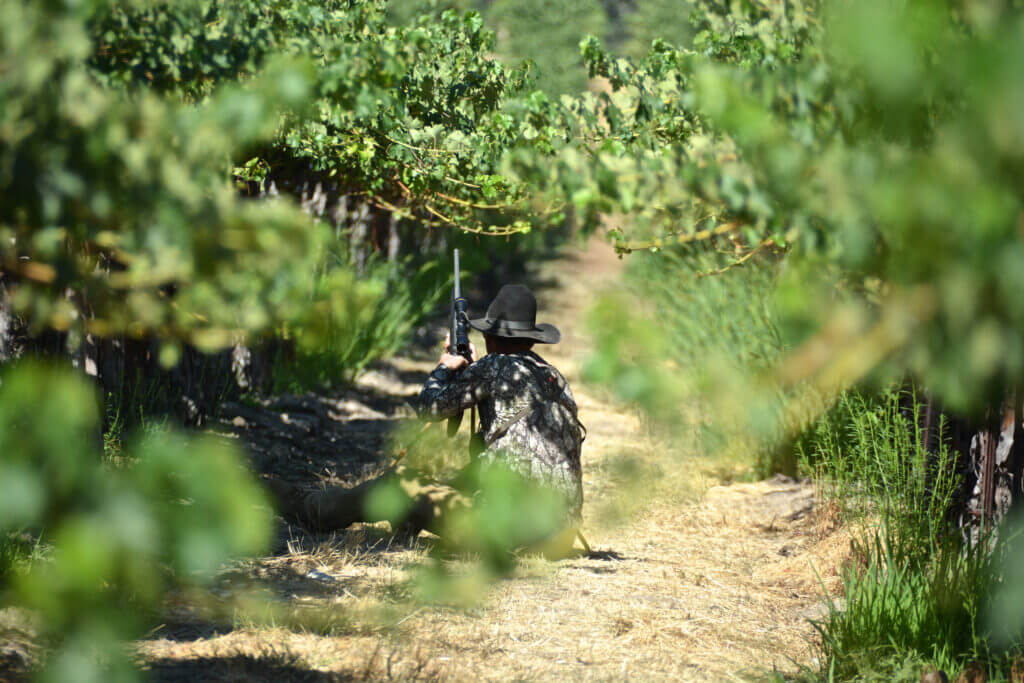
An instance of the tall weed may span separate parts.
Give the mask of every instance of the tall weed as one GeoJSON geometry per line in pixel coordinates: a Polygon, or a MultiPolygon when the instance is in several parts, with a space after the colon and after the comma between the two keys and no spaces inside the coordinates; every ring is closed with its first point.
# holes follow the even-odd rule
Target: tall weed
{"type": "Polygon", "coordinates": [[[955,458],[946,443],[946,419],[940,418],[938,451],[930,453],[923,441],[923,432],[917,428],[914,418],[919,408],[915,395],[892,391],[872,398],[854,392],[843,395],[834,410],[816,425],[811,446],[800,454],[802,469],[813,476],[827,499],[855,520],[876,519],[894,541],[917,548],[927,556],[942,545],[951,532],[947,513],[959,486],[955,458]]]}
{"type": "Polygon", "coordinates": [[[411,332],[435,307],[447,290],[449,276],[437,261],[429,261],[414,271],[408,263],[388,263],[374,260],[368,263],[358,282],[358,293],[345,301],[336,301],[335,281],[338,275],[348,276],[349,270],[326,270],[316,275],[315,298],[323,302],[318,319],[309,321],[309,326],[316,330],[316,345],[309,345],[291,335],[289,330],[282,330],[282,337],[293,342],[273,360],[274,390],[298,391],[313,386],[329,386],[340,381],[348,381],[370,363],[394,352],[406,342],[411,332]]]}
{"type": "MultiPolygon", "coordinates": [[[[699,453],[725,462],[734,456],[723,454],[723,446],[748,433],[750,426],[731,417],[714,404],[739,380],[755,376],[777,364],[785,346],[778,328],[774,299],[778,267],[773,256],[750,260],[741,267],[718,272],[729,260],[718,252],[694,249],[632,255],[627,282],[656,329],[637,328],[613,309],[598,322],[605,329],[596,329],[600,351],[611,371],[595,366],[595,376],[610,376],[623,398],[635,397],[649,412],[668,426],[678,425],[681,408],[695,429],[699,453]],[[640,336],[656,347],[650,352],[648,378],[641,377],[643,363],[631,360],[637,355],[619,340],[640,336]]],[[[792,452],[773,442],[766,448],[744,448],[736,466],[764,477],[779,472],[795,475],[796,463],[790,456],[792,452]]],[[[742,405],[737,412],[748,412],[742,405]]]]}
{"type": "Polygon", "coordinates": [[[629,273],[630,282],[640,295],[654,307],[658,326],[670,339],[674,361],[699,373],[706,368],[709,357],[713,356],[745,370],[757,370],[768,367],[779,358],[782,345],[772,301],[777,273],[775,263],[770,260],[753,260],[744,267],[713,275],[704,275],[720,267],[724,261],[716,254],[703,251],[674,252],[667,251],[652,255],[635,254],[629,273]]]}
{"type": "Polygon", "coordinates": [[[11,576],[15,571],[24,568],[41,559],[44,555],[44,547],[40,538],[21,530],[4,533],[0,531],[0,592],[5,588],[11,576]]]}
{"type": "Polygon", "coordinates": [[[814,476],[827,501],[833,503],[858,530],[853,562],[844,569],[845,602],[833,603],[826,618],[815,624],[821,635],[822,658],[830,678],[888,679],[903,671],[917,671],[927,663],[952,674],[975,660],[992,661],[995,667],[1000,654],[992,651],[983,618],[999,578],[1000,543],[990,537],[972,546],[964,544],[960,533],[950,522],[948,512],[960,484],[953,457],[946,442],[945,423],[940,421],[939,449],[929,452],[914,419],[920,409],[913,395],[890,392],[874,399],[855,394],[845,394],[829,417],[818,424],[812,447],[802,453],[803,468],[814,476]]]}

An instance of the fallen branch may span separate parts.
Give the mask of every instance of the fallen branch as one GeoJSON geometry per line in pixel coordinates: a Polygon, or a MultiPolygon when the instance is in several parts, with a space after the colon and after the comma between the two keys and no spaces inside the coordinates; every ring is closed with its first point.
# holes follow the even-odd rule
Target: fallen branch
{"type": "Polygon", "coordinates": [[[731,233],[744,225],[737,222],[730,222],[710,229],[647,241],[637,242],[626,242],[613,245],[617,254],[628,254],[634,251],[654,249],[708,240],[718,236],[731,233]]]}

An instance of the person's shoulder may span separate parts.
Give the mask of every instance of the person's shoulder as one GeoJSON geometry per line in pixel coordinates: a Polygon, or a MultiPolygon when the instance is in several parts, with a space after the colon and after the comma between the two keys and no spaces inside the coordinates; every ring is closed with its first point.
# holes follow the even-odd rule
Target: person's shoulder
{"type": "Polygon", "coordinates": [[[531,351],[520,356],[523,362],[528,363],[548,371],[561,378],[562,374],[555,366],[535,352],[531,351]]]}
{"type": "Polygon", "coordinates": [[[477,372],[483,374],[490,374],[499,371],[508,365],[507,357],[502,354],[496,354],[493,353],[485,355],[477,360],[470,366],[477,372]]]}
{"type": "Polygon", "coordinates": [[[518,357],[520,363],[530,366],[549,382],[553,381],[561,387],[568,387],[568,382],[559,370],[552,364],[535,352],[531,351],[518,357]]]}
{"type": "Polygon", "coordinates": [[[515,353],[493,353],[485,356],[475,363],[480,366],[478,371],[482,374],[487,374],[497,376],[515,376],[521,373],[530,375],[530,365],[535,367],[539,364],[527,354],[515,353]]]}

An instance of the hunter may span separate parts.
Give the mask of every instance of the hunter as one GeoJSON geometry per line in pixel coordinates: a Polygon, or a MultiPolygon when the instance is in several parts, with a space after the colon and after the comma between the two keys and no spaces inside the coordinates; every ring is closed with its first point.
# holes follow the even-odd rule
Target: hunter
{"type": "MultiPolygon", "coordinates": [[[[561,503],[562,519],[554,526],[560,530],[530,546],[552,557],[568,555],[579,530],[583,498],[581,475],[581,447],[585,434],[570,387],[560,372],[532,350],[535,344],[557,344],[562,336],[555,326],[536,322],[536,299],[527,286],[507,285],[501,289],[483,317],[468,322],[485,337],[487,355],[478,360],[473,346],[470,360],[452,353],[447,338],[438,364],[422,388],[416,408],[424,420],[450,419],[475,408],[479,414],[479,429],[470,443],[476,443],[470,468],[505,467],[531,484],[556,492],[561,503]]],[[[365,504],[371,491],[387,480],[396,481],[408,501],[406,518],[388,522],[403,524],[410,531],[426,529],[444,537],[447,532],[446,517],[473,504],[477,493],[464,485],[436,482],[401,464],[378,477],[351,488],[336,487],[296,497],[276,486],[275,492],[282,503],[283,512],[318,530],[341,529],[354,522],[377,522],[365,504]]],[[[475,481],[475,477],[456,477],[456,481],[475,481]]]]}

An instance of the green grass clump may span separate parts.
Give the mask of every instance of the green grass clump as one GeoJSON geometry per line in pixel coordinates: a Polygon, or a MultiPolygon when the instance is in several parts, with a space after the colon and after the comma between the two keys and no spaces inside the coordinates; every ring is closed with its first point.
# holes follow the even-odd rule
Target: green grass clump
{"type": "Polygon", "coordinates": [[[989,668],[996,669],[1005,657],[993,650],[982,619],[999,576],[997,557],[982,544],[964,548],[954,538],[948,538],[924,560],[919,548],[905,540],[898,541],[882,527],[856,545],[858,555],[865,559],[867,565],[850,567],[844,572],[845,596],[843,605],[833,604],[827,617],[815,625],[821,636],[824,659],[832,676],[842,680],[894,676],[909,662],[918,662],[917,676],[926,665],[954,673],[975,661],[991,662],[989,668]]]}
{"type": "Polygon", "coordinates": [[[27,567],[44,557],[44,547],[40,539],[22,531],[16,531],[0,535],[0,588],[4,587],[14,572],[27,567]]]}
{"type": "Polygon", "coordinates": [[[1000,581],[1000,559],[1006,538],[987,538],[973,545],[964,542],[961,531],[950,522],[949,510],[960,485],[953,456],[946,444],[945,423],[940,421],[939,449],[928,451],[913,418],[920,408],[913,395],[891,392],[874,399],[852,394],[842,397],[832,414],[818,425],[813,447],[803,453],[804,466],[819,484],[827,501],[837,506],[848,520],[858,525],[859,537],[854,544],[854,561],[844,569],[845,600],[831,604],[829,614],[815,625],[821,635],[823,675],[840,680],[895,680],[907,675],[916,681],[924,667],[931,666],[952,674],[977,661],[998,675],[1014,647],[994,648],[984,619],[1000,581]]]}
{"type": "Polygon", "coordinates": [[[770,259],[752,261],[748,265],[717,274],[708,274],[729,261],[716,253],[703,251],[667,251],[656,254],[635,254],[629,273],[630,283],[654,306],[658,328],[668,336],[673,359],[682,367],[701,374],[712,356],[744,370],[755,371],[768,367],[780,357],[782,344],[772,300],[776,278],[776,264],[770,259]]]}
{"type": "Polygon", "coordinates": [[[947,514],[960,485],[954,454],[948,448],[945,417],[939,420],[938,451],[928,451],[914,418],[920,406],[913,394],[891,390],[876,397],[851,392],[842,396],[831,413],[816,424],[810,446],[801,453],[802,468],[818,482],[828,500],[839,506],[845,515],[856,520],[874,519],[904,546],[917,548],[925,559],[939,550],[953,531],[947,514]]]}
{"type": "Polygon", "coordinates": [[[626,280],[630,291],[617,303],[613,297],[601,302],[591,316],[598,352],[587,366],[588,379],[608,383],[621,398],[638,403],[657,423],[673,430],[681,427],[691,433],[676,436],[678,441],[693,444],[700,455],[744,462],[743,469],[765,477],[777,472],[795,474],[796,463],[781,446],[781,436],[765,438],[766,447],[734,448],[736,455],[724,455],[724,446],[750,440],[749,406],[742,402],[750,394],[737,388],[776,365],[784,350],[774,303],[778,265],[774,256],[749,260],[744,266],[722,270],[729,262],[728,254],[696,249],[632,255],[626,280]]]}
{"type": "Polygon", "coordinates": [[[337,277],[353,278],[350,268],[336,268],[317,275],[313,296],[322,303],[315,318],[308,321],[306,327],[314,330],[313,343],[289,330],[281,330],[284,338],[294,342],[275,357],[273,364],[274,390],[298,392],[313,387],[331,386],[351,379],[370,363],[393,353],[407,342],[412,331],[435,307],[448,290],[448,271],[441,267],[439,261],[433,260],[413,271],[408,264],[394,264],[372,261],[358,279],[358,295],[346,295],[345,300],[339,300],[337,277]]]}

